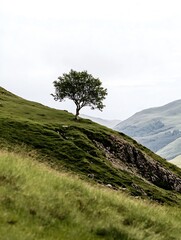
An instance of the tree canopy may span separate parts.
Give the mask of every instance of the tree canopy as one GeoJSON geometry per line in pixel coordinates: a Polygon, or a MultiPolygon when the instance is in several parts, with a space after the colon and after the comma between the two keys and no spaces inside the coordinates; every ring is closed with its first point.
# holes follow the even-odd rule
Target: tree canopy
{"type": "Polygon", "coordinates": [[[80,110],[84,107],[87,106],[91,107],[91,109],[96,109],[96,108],[102,111],[105,106],[103,102],[107,94],[107,89],[103,89],[101,81],[100,82],[99,78],[95,78],[90,74],[87,73],[87,71],[78,72],[73,70],[70,70],[69,74],[65,73],[56,80],[53,82],[55,89],[55,94],[51,94],[54,98],[54,100],[62,102],[65,98],[72,99],[76,106],[76,118],[78,118],[80,110]]]}

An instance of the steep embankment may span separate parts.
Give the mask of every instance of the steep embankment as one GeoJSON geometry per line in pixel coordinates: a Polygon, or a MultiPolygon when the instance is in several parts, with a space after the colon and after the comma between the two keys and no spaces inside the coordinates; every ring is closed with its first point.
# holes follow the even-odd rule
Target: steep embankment
{"type": "MultiPolygon", "coordinates": [[[[54,170],[47,166],[27,156],[23,151],[27,149],[21,149],[20,153],[8,153],[0,150],[0,239],[37,240],[68,240],[96,240],[100,239],[111,240],[119,239],[124,240],[144,240],[148,239],[161,240],[180,240],[180,230],[181,218],[179,209],[159,205],[136,199],[120,192],[116,191],[80,180],[77,176],[54,170]]],[[[33,153],[34,157],[38,157],[33,153]]]]}
{"type": "Polygon", "coordinates": [[[55,168],[60,170],[63,168],[75,172],[85,178],[89,178],[100,184],[125,191],[135,196],[140,196],[162,202],[166,202],[170,204],[180,204],[181,181],[181,170],[175,166],[168,163],[131,139],[124,135],[85,119],[79,121],[75,121],[73,115],[65,111],[61,111],[49,108],[37,103],[25,100],[1,88],[0,89],[0,99],[1,103],[0,120],[0,143],[2,147],[14,149],[15,144],[18,145],[24,144],[30,149],[36,149],[39,155],[41,156],[55,168]]]}
{"type": "Polygon", "coordinates": [[[115,129],[128,135],[161,156],[167,159],[171,159],[181,154],[180,141],[181,143],[181,121],[180,123],[181,115],[181,100],[177,100],[166,105],[160,107],[147,109],[137,113],[128,119],[122,122],[115,127],[115,129]]]}

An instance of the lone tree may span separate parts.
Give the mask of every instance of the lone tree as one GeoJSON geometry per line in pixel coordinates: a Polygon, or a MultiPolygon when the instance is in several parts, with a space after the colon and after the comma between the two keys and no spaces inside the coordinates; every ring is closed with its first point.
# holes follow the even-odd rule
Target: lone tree
{"type": "Polygon", "coordinates": [[[86,73],[88,72],[86,71],[79,72],[72,70],[67,74],[64,73],[64,74],[55,81],[53,82],[55,89],[55,94],[51,94],[54,98],[54,100],[58,101],[62,101],[66,98],[73,100],[76,106],[76,116],[75,114],[76,119],[78,119],[79,113],[82,108],[86,106],[92,107],[90,108],[93,109],[98,109],[101,111],[105,106],[102,101],[104,100],[106,95],[107,95],[107,89],[105,89],[101,86],[102,84],[100,80],[95,78],[90,74],[86,73]]]}

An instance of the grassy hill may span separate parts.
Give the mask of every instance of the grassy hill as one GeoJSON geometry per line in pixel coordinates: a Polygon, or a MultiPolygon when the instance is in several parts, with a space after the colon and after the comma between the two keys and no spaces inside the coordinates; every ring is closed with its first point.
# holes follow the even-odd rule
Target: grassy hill
{"type": "Polygon", "coordinates": [[[50,166],[36,161],[37,156],[33,152],[34,158],[28,156],[23,149],[18,153],[12,153],[0,150],[0,239],[5,240],[32,240],[36,239],[49,240],[54,240],[58,239],[67,240],[91,240],[102,239],[113,240],[117,239],[126,240],[177,240],[181,239],[180,232],[181,217],[179,209],[174,207],[164,206],[144,200],[136,199],[124,193],[82,180],[73,174],[62,171],[53,170],[50,166]]]}
{"type": "Polygon", "coordinates": [[[0,88],[0,225],[0,240],[48,239],[83,240],[99,239],[160,240],[181,239],[180,235],[181,179],[181,169],[169,163],[152,152],[125,135],[104,127],[85,119],[74,120],[74,116],[66,111],[62,111],[50,108],[34,102],[28,101],[0,88]]]}
{"type": "Polygon", "coordinates": [[[90,120],[82,119],[79,121],[74,120],[74,116],[66,111],[62,111],[50,108],[37,103],[25,100],[9,92],[0,87],[0,147],[15,151],[17,147],[23,144],[27,149],[26,151],[36,150],[37,154],[57,170],[65,169],[74,172],[83,178],[103,185],[107,185],[117,190],[125,191],[135,196],[140,196],[143,198],[148,198],[163,203],[180,205],[181,179],[181,169],[167,162],[123,134],[118,133],[112,130],[94,123],[90,120]]]}

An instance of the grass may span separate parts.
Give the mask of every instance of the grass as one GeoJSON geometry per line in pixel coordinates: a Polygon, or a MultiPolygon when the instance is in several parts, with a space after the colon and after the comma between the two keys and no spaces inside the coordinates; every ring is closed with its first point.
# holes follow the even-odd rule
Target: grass
{"type": "Polygon", "coordinates": [[[48,240],[65,239],[82,240],[105,239],[110,240],[115,239],[128,240],[177,240],[181,239],[180,232],[181,217],[179,209],[175,207],[163,206],[144,200],[136,199],[124,193],[105,188],[81,179],[77,175],[54,170],[47,165],[39,163],[35,160],[36,154],[33,153],[34,158],[30,157],[24,153],[12,153],[1,150],[0,158],[0,239],[5,240],[32,240],[37,239],[48,240]]]}
{"type": "Polygon", "coordinates": [[[126,187],[126,191],[135,196],[139,196],[146,197],[143,192],[147,193],[147,197],[158,202],[173,205],[181,205],[181,195],[171,191],[167,191],[151,184],[138,177],[126,171],[120,169],[116,169],[106,158],[104,153],[95,145],[95,140],[108,146],[110,145],[109,138],[110,135],[115,135],[127,142],[135,146],[146,154],[161,162],[165,166],[173,171],[179,176],[181,176],[181,170],[173,165],[168,163],[147,149],[140,145],[130,138],[123,134],[118,133],[112,130],[85,119],[80,119],[80,121],[75,121],[74,116],[66,111],[62,111],[50,108],[37,103],[25,100],[9,92],[0,87],[0,147],[13,151],[19,146],[25,145],[29,150],[35,150],[40,158],[49,163],[53,167],[58,170],[66,169],[77,174],[82,178],[87,180],[89,174],[94,174],[94,181],[104,185],[110,184],[117,189],[126,187]]]}

